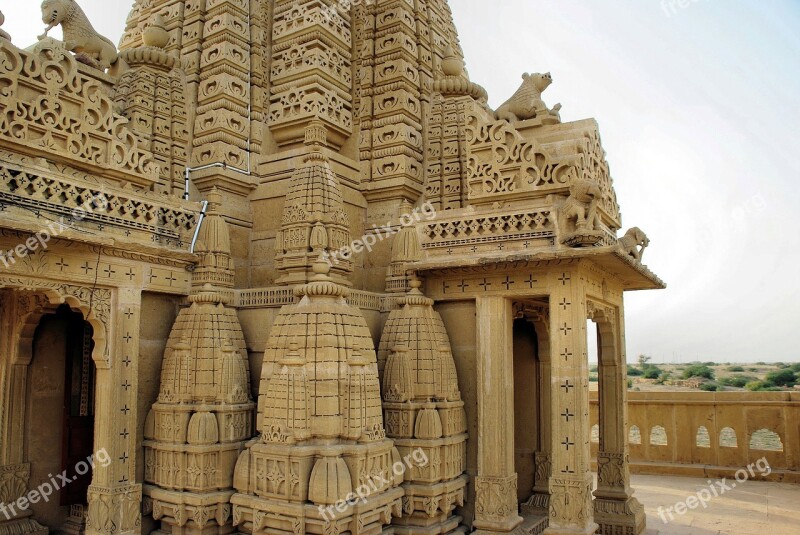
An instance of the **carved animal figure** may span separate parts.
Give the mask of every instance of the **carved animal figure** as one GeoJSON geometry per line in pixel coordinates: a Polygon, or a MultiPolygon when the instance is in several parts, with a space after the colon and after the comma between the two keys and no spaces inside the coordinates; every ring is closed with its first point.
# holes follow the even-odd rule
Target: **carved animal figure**
{"type": "Polygon", "coordinates": [[[565,202],[561,210],[562,224],[562,230],[566,231],[566,223],[574,218],[577,231],[592,231],[597,229],[599,222],[599,218],[597,212],[597,204],[602,195],[600,188],[595,182],[584,179],[575,179],[570,186],[570,195],[565,202]]]}
{"type": "Polygon", "coordinates": [[[522,85],[512,97],[497,109],[496,114],[497,119],[510,121],[515,121],[531,119],[541,115],[556,115],[561,108],[560,104],[556,105],[552,110],[548,109],[541,97],[542,93],[552,84],[552,78],[550,73],[540,74],[530,74],[526,73],[522,75],[523,81],[522,85]]]}
{"type": "Polygon", "coordinates": [[[96,63],[98,67],[104,70],[109,68],[117,62],[119,57],[116,47],[112,41],[98,34],[79,5],[73,0],[44,0],[41,7],[42,11],[43,22],[48,25],[43,35],[38,38],[43,39],[51,29],[60,24],[63,30],[65,48],[79,55],[83,55],[96,63]]]}
{"type": "MultiPolygon", "coordinates": [[[[11,36],[6,32],[1,29],[0,30],[0,38],[3,39],[10,41],[11,40],[11,36]]],[[[0,13],[0,26],[4,25],[5,19],[5,18],[1,10],[0,13]]]]}
{"type": "Polygon", "coordinates": [[[649,245],[650,241],[644,232],[637,227],[630,228],[623,237],[618,240],[618,243],[625,253],[633,257],[636,261],[641,262],[645,250],[649,245]]]}

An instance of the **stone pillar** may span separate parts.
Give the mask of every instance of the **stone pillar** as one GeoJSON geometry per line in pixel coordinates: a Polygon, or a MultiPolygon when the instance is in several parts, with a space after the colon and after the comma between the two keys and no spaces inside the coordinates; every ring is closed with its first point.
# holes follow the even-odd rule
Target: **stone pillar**
{"type": "Polygon", "coordinates": [[[553,421],[551,416],[552,378],[552,361],[550,344],[549,315],[549,310],[545,310],[540,316],[535,318],[533,324],[537,335],[538,345],[537,374],[539,383],[537,389],[539,397],[537,401],[541,420],[539,424],[539,445],[534,457],[534,484],[531,497],[521,508],[525,515],[548,516],[550,500],[549,482],[552,468],[552,458],[551,454],[553,421]]]}
{"type": "Polygon", "coordinates": [[[141,526],[141,506],[142,486],[135,482],[136,432],[136,394],[138,390],[138,350],[140,326],[141,292],[137,289],[119,289],[111,304],[109,318],[95,317],[95,311],[89,316],[90,320],[107,322],[109,352],[107,356],[93,355],[97,368],[96,393],[96,416],[94,445],[96,453],[92,483],[88,492],[89,507],[87,523],[87,535],[139,534],[141,526]]]}
{"type": "Polygon", "coordinates": [[[475,479],[476,501],[475,519],[473,525],[476,534],[505,533],[513,531],[523,520],[518,514],[517,495],[517,478],[514,462],[513,348],[513,318],[511,301],[501,296],[477,297],[476,308],[478,359],[478,473],[475,479]]]}
{"type": "Polygon", "coordinates": [[[576,270],[564,270],[552,274],[549,281],[551,310],[551,346],[552,350],[551,377],[551,460],[549,526],[545,531],[546,535],[577,534],[593,534],[598,527],[593,520],[592,499],[592,477],[590,471],[590,441],[588,383],[588,360],[586,330],[585,282],[576,270]]]}
{"type": "Polygon", "coordinates": [[[589,303],[589,316],[597,323],[599,335],[599,428],[600,442],[598,456],[598,487],[595,492],[594,511],[602,535],[638,535],[644,532],[646,525],[643,507],[634,496],[630,485],[629,458],[626,433],[627,425],[627,368],[624,348],[622,306],[618,315],[612,307],[600,307],[589,303]]]}
{"type": "MultiPolygon", "coordinates": [[[[26,395],[27,373],[32,355],[30,351],[23,355],[18,352],[20,335],[23,324],[19,321],[26,317],[41,296],[33,297],[24,297],[18,292],[7,290],[0,294],[0,322],[3,326],[0,342],[0,434],[0,479],[3,483],[0,487],[0,505],[7,506],[26,495],[29,489],[30,471],[30,464],[25,462],[23,444],[25,435],[24,426],[26,395]]],[[[48,530],[33,519],[30,509],[18,511],[5,507],[0,510],[0,535],[46,535],[48,530]]]]}

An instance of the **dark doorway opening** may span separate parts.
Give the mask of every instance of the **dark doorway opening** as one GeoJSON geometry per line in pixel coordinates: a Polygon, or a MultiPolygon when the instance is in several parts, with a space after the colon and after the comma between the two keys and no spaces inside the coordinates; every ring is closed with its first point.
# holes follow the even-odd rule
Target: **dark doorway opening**
{"type": "MultiPolygon", "coordinates": [[[[60,463],[54,459],[48,470],[59,466],[69,480],[68,485],[57,477],[60,506],[84,505],[88,503],[87,494],[92,476],[92,468],[89,459],[94,451],[94,429],[96,369],[91,355],[94,347],[92,326],[83,319],[82,313],[73,310],[67,305],[61,305],[54,313],[45,315],[41,319],[34,335],[34,363],[38,362],[36,369],[50,376],[57,370],[64,370],[52,378],[54,382],[41,382],[52,387],[56,396],[54,403],[46,402],[47,396],[37,396],[37,400],[31,406],[31,416],[55,424],[60,420],[61,426],[60,463]],[[60,418],[57,414],[46,414],[47,411],[56,411],[60,406],[60,418]]],[[[49,431],[40,425],[34,425],[39,433],[49,431]]],[[[43,444],[42,437],[33,438],[39,444],[43,444]]],[[[53,453],[58,452],[58,446],[48,449],[53,453]]],[[[37,377],[31,378],[36,383],[37,377]]]]}

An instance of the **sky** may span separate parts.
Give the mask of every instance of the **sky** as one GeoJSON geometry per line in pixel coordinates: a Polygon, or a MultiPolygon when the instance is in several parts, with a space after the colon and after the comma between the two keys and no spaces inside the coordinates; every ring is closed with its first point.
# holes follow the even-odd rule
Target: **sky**
{"type": "MultiPolygon", "coordinates": [[[[668,290],[626,293],[626,333],[628,361],[646,353],[656,362],[714,361],[718,362],[799,361],[800,353],[793,340],[800,329],[800,233],[797,229],[800,209],[800,64],[800,2],[794,0],[510,0],[450,0],[471,80],[486,87],[495,108],[517,90],[523,72],[551,72],[555,81],[543,97],[550,106],[560,102],[563,121],[597,118],[622,211],[624,228],[639,226],[652,240],[643,261],[668,284],[668,290]]],[[[43,28],[38,0],[0,1],[6,20],[4,27],[19,47],[34,43],[43,28]]],[[[121,36],[131,1],[79,0],[98,30],[116,42],[121,36]]],[[[58,28],[50,36],[61,37],[58,28]]]]}

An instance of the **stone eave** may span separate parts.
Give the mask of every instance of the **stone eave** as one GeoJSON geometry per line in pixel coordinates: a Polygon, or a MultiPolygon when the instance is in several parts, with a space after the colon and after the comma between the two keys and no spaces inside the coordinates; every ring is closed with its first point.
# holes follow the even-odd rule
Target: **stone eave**
{"type": "MultiPolygon", "coordinates": [[[[86,234],[77,230],[65,229],[59,233],[58,237],[51,238],[54,243],[63,242],[73,242],[102,248],[109,251],[118,251],[120,255],[112,254],[114,256],[139,255],[167,261],[153,263],[166,263],[176,265],[183,265],[198,264],[199,256],[186,250],[155,246],[130,240],[122,240],[117,238],[86,234]]],[[[0,231],[10,231],[33,236],[42,231],[43,226],[22,221],[3,219],[0,223],[0,231]]]]}
{"type": "Polygon", "coordinates": [[[483,254],[479,256],[468,256],[456,258],[448,257],[431,258],[408,264],[408,269],[420,272],[445,271],[461,268],[494,267],[501,270],[503,264],[514,264],[514,269],[520,269],[522,264],[528,263],[537,267],[543,264],[567,261],[589,260],[621,281],[624,291],[665,289],[667,284],[645,266],[636,262],[617,247],[613,246],[591,248],[547,250],[524,252],[516,252],[512,254],[483,254]]]}

